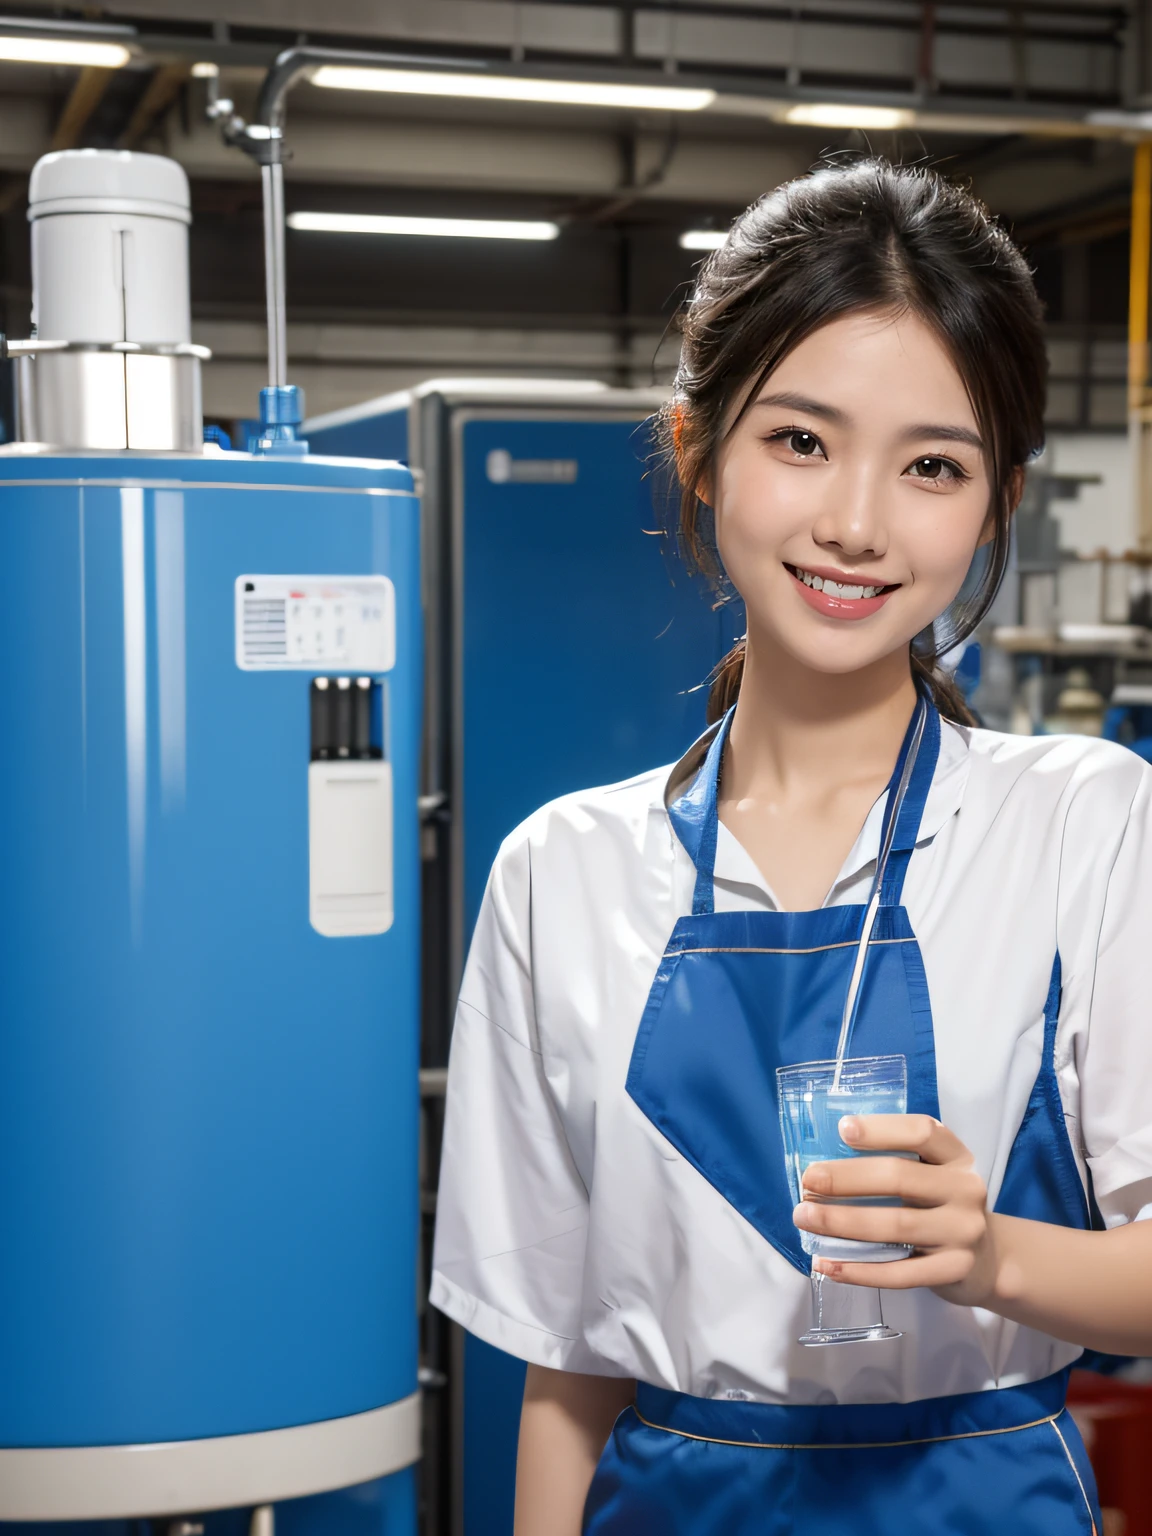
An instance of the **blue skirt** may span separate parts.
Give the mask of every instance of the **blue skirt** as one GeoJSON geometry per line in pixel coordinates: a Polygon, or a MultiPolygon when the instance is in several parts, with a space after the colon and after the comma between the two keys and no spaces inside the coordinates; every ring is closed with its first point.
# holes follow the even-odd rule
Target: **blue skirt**
{"type": "Polygon", "coordinates": [[[1102,1526],[1094,1480],[1078,1431],[1064,1407],[1067,1371],[1024,1386],[897,1404],[790,1406],[698,1398],[639,1384],[636,1404],[619,1417],[589,1490],[583,1529],[586,1536],[781,1536],[895,1536],[1100,1536],[1102,1526]]]}

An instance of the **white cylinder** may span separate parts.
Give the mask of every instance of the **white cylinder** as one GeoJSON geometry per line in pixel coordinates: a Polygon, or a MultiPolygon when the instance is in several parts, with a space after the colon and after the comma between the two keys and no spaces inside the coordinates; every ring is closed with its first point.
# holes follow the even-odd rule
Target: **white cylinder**
{"type": "Polygon", "coordinates": [[[32,229],[33,321],[42,340],[94,343],[126,341],[155,345],[188,342],[191,335],[188,263],[189,187],[183,167],[164,157],[125,151],[84,149],[50,153],[39,160],[31,173],[29,217],[32,229]]]}

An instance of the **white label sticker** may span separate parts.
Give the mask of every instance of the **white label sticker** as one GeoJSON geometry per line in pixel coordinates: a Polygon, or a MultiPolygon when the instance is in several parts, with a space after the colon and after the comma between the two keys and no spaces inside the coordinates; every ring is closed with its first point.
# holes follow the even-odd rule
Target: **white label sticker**
{"type": "Polygon", "coordinates": [[[377,673],[389,671],[395,663],[395,593],[392,581],[382,576],[350,577],[243,575],[235,580],[236,663],[243,670],[339,671],[377,673]]]}
{"type": "Polygon", "coordinates": [[[486,456],[486,472],[488,480],[494,484],[516,483],[537,484],[575,484],[578,477],[578,461],[571,459],[515,459],[506,449],[493,449],[486,456]]]}

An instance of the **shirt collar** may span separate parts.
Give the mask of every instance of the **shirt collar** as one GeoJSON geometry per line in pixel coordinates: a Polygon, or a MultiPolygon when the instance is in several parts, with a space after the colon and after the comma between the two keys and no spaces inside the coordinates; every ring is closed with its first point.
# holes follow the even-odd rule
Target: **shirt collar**
{"type": "MultiPolygon", "coordinates": [[[[960,808],[969,770],[969,739],[967,729],[942,718],[939,756],[923,812],[916,847],[929,843],[960,808]]],[[[763,875],[739,840],[721,823],[718,836],[715,873],[717,880],[754,887],[772,897],[763,875]]],[[[863,826],[838,875],[833,889],[856,879],[872,865],[877,857],[888,791],[883,792],[873,804],[863,826]]],[[[665,806],[685,790],[702,764],[716,729],[714,725],[688,750],[671,771],[664,784],[663,798],[665,806]]]]}

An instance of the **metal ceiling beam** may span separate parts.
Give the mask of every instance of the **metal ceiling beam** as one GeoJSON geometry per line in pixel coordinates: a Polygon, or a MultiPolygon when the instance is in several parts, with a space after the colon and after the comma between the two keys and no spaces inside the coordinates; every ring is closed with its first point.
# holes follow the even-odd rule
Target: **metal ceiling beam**
{"type": "MultiPolygon", "coordinates": [[[[1021,15],[1061,15],[1096,22],[1107,20],[1119,27],[1125,25],[1130,15],[1129,7],[1123,3],[1098,5],[1079,0],[1014,0],[1011,9],[1021,15]]],[[[721,0],[697,0],[697,4],[686,8],[709,13],[757,17],[791,17],[798,10],[802,14],[824,10],[830,15],[837,14],[835,7],[811,0],[798,6],[758,4],[740,5],[721,0]]],[[[655,12],[671,16],[682,14],[684,9],[676,0],[616,0],[612,8],[625,13],[655,12]]],[[[1005,12],[1007,8],[1005,0],[959,0],[955,10],[1005,12]]],[[[590,0],[547,0],[547,3],[565,7],[587,6],[590,0]]],[[[914,14],[931,0],[903,0],[907,9],[914,14]]]]}
{"type": "Polygon", "coordinates": [[[133,149],[141,142],[174,102],[191,75],[192,60],[160,66],[152,75],[125,128],[117,140],[117,148],[133,149]]]}
{"type": "Polygon", "coordinates": [[[129,44],[136,40],[137,29],[131,25],[75,20],[61,20],[50,17],[2,15],[0,19],[0,31],[24,36],[77,38],[92,41],[118,41],[129,44]]]}
{"type": "Polygon", "coordinates": [[[1068,242],[1082,242],[1102,238],[1129,227],[1130,215],[1131,179],[1115,181],[1083,197],[1032,213],[1013,224],[1013,236],[1020,244],[1031,245],[1053,241],[1068,242]]]}
{"type": "MultiPolygon", "coordinates": [[[[382,3],[377,14],[382,33],[391,22],[405,37],[389,56],[391,63],[425,64],[416,50],[421,32],[439,48],[447,19],[458,16],[461,30],[443,45],[445,68],[463,63],[494,73],[666,84],[667,68],[718,93],[707,113],[787,123],[791,107],[830,101],[896,108],[903,114],[901,126],[929,133],[1141,138],[1152,132],[1152,115],[1121,114],[1117,26],[1127,7],[1086,5],[1083,0],[1019,0],[1011,8],[1017,19],[1015,32],[988,0],[966,0],[961,17],[936,5],[931,26],[931,60],[925,60],[922,0],[897,0],[882,7],[859,0],[803,0],[795,6],[654,0],[621,0],[614,6],[588,4],[588,0],[551,0],[547,6],[525,1],[522,12],[588,14],[589,44],[602,36],[605,16],[618,16],[623,27],[615,55],[552,55],[537,62],[513,61],[482,38],[499,36],[512,7],[498,3],[475,7],[452,0],[427,0],[419,7],[382,3]],[[1063,45],[1040,41],[1055,17],[1068,33],[1063,45]],[[990,17],[986,28],[971,21],[983,11],[990,17]],[[965,30],[947,46],[949,28],[965,30]],[[984,52],[970,56],[973,38],[984,52]]],[[[267,9],[253,0],[234,0],[231,25],[205,37],[203,0],[184,0],[194,14],[184,35],[165,6],[166,31],[137,33],[137,44],[161,64],[174,68],[202,57],[219,59],[242,42],[249,63],[256,36],[246,37],[243,22],[264,24],[258,50],[268,57],[267,9]]],[[[540,18],[523,33],[579,44],[579,30],[548,28],[540,18]]],[[[284,0],[282,28],[318,10],[311,2],[284,0]]],[[[322,22],[335,27],[363,11],[329,0],[322,22]]],[[[126,10],[156,15],[159,5],[120,0],[126,10]]]]}
{"type": "MultiPolygon", "coordinates": [[[[423,0],[416,5],[379,0],[368,32],[364,8],[353,0],[336,0],[320,18],[307,4],[285,5],[276,28],[261,0],[235,0],[229,7],[229,31],[238,40],[250,29],[298,38],[303,30],[312,38],[386,38],[442,46],[454,38],[463,43],[519,45],[531,53],[540,49],[539,39],[555,29],[524,27],[524,20],[532,21],[533,13],[582,11],[602,21],[615,16],[618,35],[635,16],[654,15],[677,19],[694,14],[755,20],[790,20],[821,16],[834,25],[849,9],[823,0],[801,0],[796,4],[741,3],[737,0],[607,0],[551,0],[472,6],[468,0],[423,0]],[[520,11],[521,26],[516,25],[515,11],[520,11]]],[[[1095,4],[1077,0],[964,0],[949,9],[946,25],[965,28],[971,24],[955,13],[959,11],[990,15],[990,34],[1012,29],[1011,11],[1026,25],[1033,17],[1047,24],[1054,18],[1118,32],[1128,24],[1136,8],[1126,3],[1095,4]]],[[[166,35],[174,35],[173,6],[152,0],[119,0],[116,8],[123,15],[164,20],[166,35]]],[[[895,0],[878,13],[918,31],[920,13],[927,0],[895,0]]],[[[200,31],[213,7],[186,0],[188,27],[200,31]]]]}
{"type": "MultiPolygon", "coordinates": [[[[773,82],[783,91],[809,83],[833,99],[851,87],[883,97],[903,83],[924,109],[946,107],[950,114],[992,109],[989,96],[1012,110],[1019,95],[1046,100],[1041,115],[1063,117],[1098,106],[1119,106],[1122,95],[1119,61],[1130,6],[1068,0],[971,0],[949,7],[923,0],[797,0],[796,4],[742,4],[737,0],[617,0],[613,5],[584,0],[472,4],[467,0],[379,0],[368,15],[356,0],[329,0],[321,13],[312,0],[284,0],[278,29],[271,29],[264,0],[231,0],[228,26],[207,40],[202,29],[213,7],[204,0],[186,0],[196,37],[179,38],[166,5],[164,34],[149,35],[145,21],[140,42],[147,48],[194,52],[221,65],[270,61],[275,41],[395,50],[402,57],[433,49],[479,67],[537,73],[543,68],[570,69],[586,77],[607,67],[650,80],[669,69],[715,85],[727,96],[751,94],[773,82]],[[978,100],[964,103],[963,90],[970,88],[978,100]]],[[[157,0],[119,0],[122,10],[144,16],[160,12],[157,0]]]]}
{"type": "MultiPolygon", "coordinates": [[[[592,199],[598,202],[620,193],[620,153],[618,136],[610,126],[535,125],[530,133],[509,122],[483,124],[356,117],[307,117],[301,114],[290,122],[288,185],[307,183],[313,186],[412,189],[435,192],[470,191],[563,200],[592,199]]],[[[743,205],[767,186],[806,169],[818,151],[810,136],[765,134],[761,140],[683,137],[661,183],[640,188],[640,197],[707,206],[743,205]]],[[[170,119],[165,149],[196,180],[250,182],[255,179],[246,158],[226,149],[210,127],[193,119],[188,134],[170,119]]],[[[658,121],[639,136],[640,181],[659,163],[665,143],[658,121]]]]}
{"type": "MultiPolygon", "coordinates": [[[[1076,3],[1032,3],[1028,0],[1006,6],[1003,0],[964,0],[933,19],[934,30],[944,35],[1008,38],[1021,29],[1029,40],[1103,42],[1120,47],[1120,34],[1129,21],[1125,6],[1098,7],[1076,3]],[[956,14],[961,11],[988,15],[986,22],[956,14]]],[[[615,8],[630,17],[659,16],[672,21],[696,18],[781,22],[834,26],[891,28],[919,34],[923,24],[923,13],[933,0],[903,0],[902,10],[889,7],[869,13],[863,6],[857,12],[838,6],[811,2],[792,5],[740,5],[721,0],[672,5],[656,0],[620,0],[615,8]]],[[[586,7],[588,0],[548,0],[553,3],[572,8],[586,7]]]]}
{"type": "MultiPolygon", "coordinates": [[[[872,90],[852,85],[795,86],[752,71],[737,76],[718,68],[692,68],[691,82],[714,89],[716,98],[699,116],[754,117],[788,125],[792,108],[829,102],[895,109],[903,114],[898,127],[957,134],[1006,134],[1136,140],[1152,134],[1152,113],[1129,113],[1115,108],[1095,109],[1087,103],[1048,104],[1006,94],[1002,102],[990,103],[987,98],[925,96],[920,90],[872,90]]],[[[442,67],[448,80],[459,61],[308,47],[295,47],[280,55],[265,78],[257,111],[258,122],[271,123],[291,87],[307,77],[311,67],[322,62],[391,67],[404,63],[423,68],[442,67]]],[[[668,74],[650,69],[623,70],[609,65],[593,69],[551,64],[508,63],[497,59],[477,63],[476,68],[492,75],[562,80],[589,79],[625,84],[667,82],[668,74]]],[[[678,78],[688,78],[689,71],[681,68],[678,78]]]]}
{"type": "Polygon", "coordinates": [[[89,121],[101,102],[117,70],[88,67],[80,70],[54,130],[50,147],[54,151],[70,149],[78,145],[89,121]]]}

